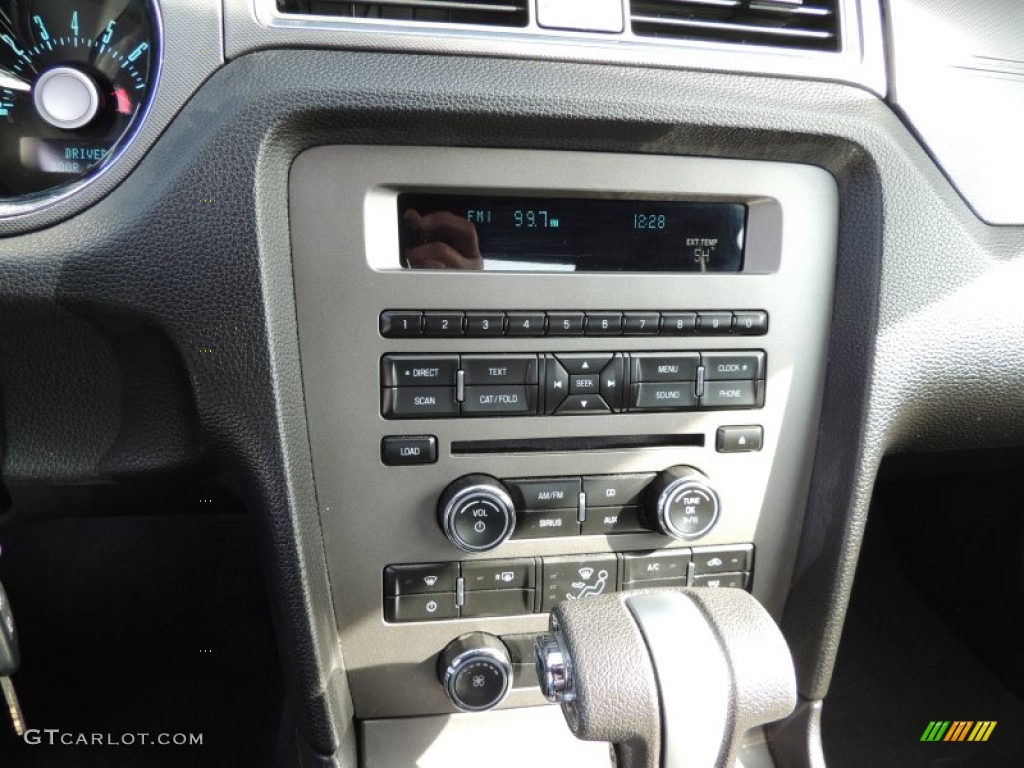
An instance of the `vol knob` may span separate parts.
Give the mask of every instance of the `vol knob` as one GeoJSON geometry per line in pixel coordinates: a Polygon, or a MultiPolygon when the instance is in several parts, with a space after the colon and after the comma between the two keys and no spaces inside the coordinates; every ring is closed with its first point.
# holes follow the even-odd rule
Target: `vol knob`
{"type": "Polygon", "coordinates": [[[490,709],[500,704],[511,688],[513,669],[507,649],[497,637],[483,632],[475,632],[460,637],[448,645],[438,659],[438,674],[447,696],[457,708],[467,711],[481,711],[490,709]]]}
{"type": "Polygon", "coordinates": [[[449,485],[440,498],[438,507],[439,523],[447,538],[458,548],[467,552],[482,552],[491,550],[503,543],[513,532],[516,522],[515,505],[505,487],[496,479],[486,475],[478,474],[465,476],[449,485]]]}
{"type": "Polygon", "coordinates": [[[664,470],[648,487],[644,515],[647,526],[666,535],[683,540],[697,539],[708,533],[718,520],[721,506],[717,493],[703,474],[692,467],[678,466],[664,470]]]}

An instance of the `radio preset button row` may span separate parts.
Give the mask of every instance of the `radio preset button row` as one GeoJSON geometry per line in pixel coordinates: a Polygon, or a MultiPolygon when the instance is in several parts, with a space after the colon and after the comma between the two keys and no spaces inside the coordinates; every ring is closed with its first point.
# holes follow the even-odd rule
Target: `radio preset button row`
{"type": "Polygon", "coordinates": [[[667,311],[446,311],[385,310],[379,316],[379,333],[386,338],[433,338],[511,336],[572,336],[723,335],[765,335],[768,330],[768,313],[763,310],[667,311]]]}
{"type": "Polygon", "coordinates": [[[765,397],[766,353],[762,350],[734,350],[718,352],[660,352],[484,355],[480,354],[387,354],[381,358],[382,416],[392,419],[546,415],[585,415],[630,412],[662,412],[763,407],[765,397]]]}
{"type": "Polygon", "coordinates": [[[384,573],[384,610],[386,622],[397,623],[521,615],[547,612],[561,601],[586,599],[622,590],[663,587],[686,587],[749,588],[753,569],[753,544],[631,552],[386,566],[384,573]]]}

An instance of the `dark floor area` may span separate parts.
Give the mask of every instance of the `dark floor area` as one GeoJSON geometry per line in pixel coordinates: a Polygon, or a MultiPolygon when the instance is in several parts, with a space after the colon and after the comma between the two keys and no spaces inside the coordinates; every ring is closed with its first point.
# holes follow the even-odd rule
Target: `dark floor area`
{"type": "Polygon", "coordinates": [[[832,684],[823,712],[823,738],[828,768],[908,768],[912,766],[941,766],[945,768],[1020,768],[1024,763],[1019,734],[1024,733],[1024,586],[1024,504],[1018,487],[1023,461],[990,461],[978,454],[957,462],[902,462],[895,473],[884,470],[877,487],[832,684]],[[920,742],[923,732],[932,720],[965,721],[994,720],[997,724],[988,742],[920,742]]]}
{"type": "Polygon", "coordinates": [[[33,768],[264,766],[273,765],[283,698],[278,661],[251,522],[245,514],[142,515],[47,519],[0,532],[0,577],[7,590],[21,636],[22,668],[14,678],[29,729],[60,729],[60,735],[37,734],[40,744],[27,744],[14,738],[9,722],[0,717],[0,767],[33,768]],[[201,734],[202,744],[140,745],[141,733],[154,740],[165,734],[201,734]],[[48,745],[48,740],[91,741],[96,733],[121,745],[48,745]]]}

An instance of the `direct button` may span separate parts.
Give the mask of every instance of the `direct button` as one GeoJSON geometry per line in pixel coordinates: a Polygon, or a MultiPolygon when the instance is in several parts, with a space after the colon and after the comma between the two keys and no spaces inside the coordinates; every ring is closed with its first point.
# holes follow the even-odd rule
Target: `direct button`
{"type": "Polygon", "coordinates": [[[413,355],[385,355],[382,359],[381,367],[382,383],[385,387],[402,386],[454,386],[455,376],[459,366],[459,358],[455,355],[433,355],[429,356],[413,355]]]}
{"type": "Polygon", "coordinates": [[[433,463],[437,461],[437,440],[435,436],[392,436],[383,438],[381,451],[383,463],[390,466],[407,466],[433,463]]]}
{"type": "Polygon", "coordinates": [[[509,489],[517,509],[537,510],[560,509],[576,507],[581,489],[580,477],[568,478],[521,479],[505,480],[505,484],[509,489]]]}
{"type": "Polygon", "coordinates": [[[701,355],[703,364],[705,368],[705,380],[710,381],[733,380],[752,380],[765,378],[765,353],[760,351],[742,352],[706,352],[701,355]]]}
{"type": "Polygon", "coordinates": [[[465,385],[474,385],[537,384],[537,357],[532,355],[475,356],[470,355],[462,355],[462,368],[465,373],[465,385]]]}
{"type": "Polygon", "coordinates": [[[388,566],[385,570],[385,580],[386,594],[390,597],[412,594],[454,593],[456,588],[456,580],[459,574],[459,563],[434,563],[388,566]]]}

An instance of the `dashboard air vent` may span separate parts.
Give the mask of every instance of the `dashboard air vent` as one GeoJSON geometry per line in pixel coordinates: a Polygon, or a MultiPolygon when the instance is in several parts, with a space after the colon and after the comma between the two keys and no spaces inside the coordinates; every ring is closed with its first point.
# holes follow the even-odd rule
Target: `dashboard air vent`
{"type": "Polygon", "coordinates": [[[288,14],[299,14],[333,18],[391,22],[400,21],[443,24],[478,25],[505,27],[525,27],[529,20],[527,5],[528,0],[277,0],[279,13],[288,14]]]}
{"type": "Polygon", "coordinates": [[[792,48],[801,50],[840,51],[839,16],[839,0],[630,0],[632,28],[635,35],[644,37],[792,48]]]}

